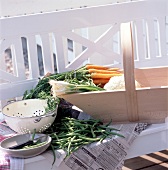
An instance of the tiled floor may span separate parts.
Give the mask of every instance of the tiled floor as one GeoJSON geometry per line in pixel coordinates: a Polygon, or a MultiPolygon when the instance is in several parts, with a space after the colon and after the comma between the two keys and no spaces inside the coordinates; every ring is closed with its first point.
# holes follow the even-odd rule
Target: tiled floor
{"type": "Polygon", "coordinates": [[[139,157],[133,158],[125,161],[125,162],[124,166],[122,170],[168,170],[168,149],[166,150],[165,150],[158,152],[152,153],[147,155],[143,155],[139,157]]]}

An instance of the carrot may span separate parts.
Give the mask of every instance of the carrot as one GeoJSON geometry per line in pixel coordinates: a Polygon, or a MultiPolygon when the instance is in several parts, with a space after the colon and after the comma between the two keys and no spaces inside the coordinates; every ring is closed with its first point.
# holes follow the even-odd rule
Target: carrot
{"type": "Polygon", "coordinates": [[[109,80],[110,79],[106,79],[96,78],[97,79],[93,79],[93,83],[96,85],[102,84],[106,84],[109,80]]]}
{"type": "Polygon", "coordinates": [[[91,76],[92,79],[99,78],[109,79],[110,78],[114,76],[120,76],[123,74],[117,73],[119,74],[114,73],[116,74],[112,73],[114,74],[108,74],[96,73],[92,73],[91,76]]]}
{"type": "Polygon", "coordinates": [[[116,67],[117,68],[114,67],[112,68],[107,69],[110,71],[118,71],[120,69],[116,67]]]}
{"type": "Polygon", "coordinates": [[[99,73],[108,74],[119,73],[121,72],[117,71],[106,70],[92,69],[88,69],[89,73],[99,73]]]}
{"type": "Polygon", "coordinates": [[[85,68],[86,66],[86,69],[98,69],[105,70],[110,69],[108,67],[97,65],[90,64],[86,64],[85,68]]]}

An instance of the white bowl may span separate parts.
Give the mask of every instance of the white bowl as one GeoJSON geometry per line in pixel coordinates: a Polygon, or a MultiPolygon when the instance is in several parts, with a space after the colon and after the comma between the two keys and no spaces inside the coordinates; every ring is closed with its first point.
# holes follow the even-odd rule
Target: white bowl
{"type": "MultiPolygon", "coordinates": [[[[49,136],[48,136],[46,141],[43,145],[32,148],[26,149],[7,149],[10,147],[15,145],[20,144],[29,140],[30,139],[32,134],[21,134],[23,135],[18,135],[8,138],[4,140],[0,143],[0,150],[4,152],[13,157],[23,158],[27,158],[36,156],[44,152],[50,145],[51,141],[51,137],[49,136]]],[[[46,135],[44,134],[37,134],[36,133],[35,138],[46,135]]]]}

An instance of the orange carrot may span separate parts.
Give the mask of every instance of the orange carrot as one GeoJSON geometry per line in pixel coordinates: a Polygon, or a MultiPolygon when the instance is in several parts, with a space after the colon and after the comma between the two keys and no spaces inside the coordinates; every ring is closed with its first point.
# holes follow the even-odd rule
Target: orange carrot
{"type": "Polygon", "coordinates": [[[98,79],[93,79],[93,83],[96,85],[102,84],[106,84],[109,80],[110,79],[106,79],[96,78],[98,79]]]}
{"type": "Polygon", "coordinates": [[[119,71],[115,71],[107,70],[93,69],[88,69],[89,73],[100,73],[107,74],[120,73],[119,71]]]}
{"type": "Polygon", "coordinates": [[[114,76],[119,76],[123,75],[121,73],[115,74],[117,73],[113,74],[115,73],[111,74],[107,74],[97,73],[92,73],[91,76],[92,79],[99,78],[108,79],[114,76]]]}
{"type": "Polygon", "coordinates": [[[110,68],[107,67],[98,65],[88,64],[84,67],[86,67],[86,69],[97,69],[106,70],[110,68]]]}
{"type": "Polygon", "coordinates": [[[118,71],[120,69],[118,68],[112,67],[114,68],[110,68],[107,70],[112,71],[118,71]]]}

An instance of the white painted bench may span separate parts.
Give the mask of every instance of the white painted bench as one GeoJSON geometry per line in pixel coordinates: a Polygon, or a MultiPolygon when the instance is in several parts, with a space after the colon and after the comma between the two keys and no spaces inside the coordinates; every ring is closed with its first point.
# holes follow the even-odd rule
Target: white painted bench
{"type": "MultiPolygon", "coordinates": [[[[0,83],[0,98],[2,106],[11,98],[20,98],[26,90],[32,89],[38,81],[38,78],[49,72],[53,73],[55,69],[59,72],[75,69],[86,63],[90,63],[106,65],[114,65],[121,68],[123,67],[122,58],[122,51],[120,47],[120,24],[123,22],[132,22],[133,26],[133,30],[135,51],[135,68],[148,67],[168,67],[168,61],[166,41],[166,27],[166,17],[168,14],[168,2],[165,0],[148,0],[146,1],[130,2],[126,3],[93,7],[69,10],[35,14],[23,16],[0,18],[0,83]],[[4,51],[9,48],[12,54],[11,60],[12,62],[13,73],[12,74],[6,71],[7,66],[5,62],[5,58],[4,51]],[[28,55],[28,68],[25,67],[21,37],[26,43],[28,55]],[[40,74],[39,63],[38,64],[39,57],[37,49],[42,53],[43,69],[43,74],[40,74]],[[25,74],[25,69],[27,69],[27,74],[25,74]],[[93,33],[97,31],[97,35],[93,33]],[[73,48],[69,47],[73,44],[73,48]]],[[[136,156],[161,150],[168,148],[168,124],[166,123],[152,125],[151,127],[143,132],[134,143],[129,153],[127,158],[135,157],[136,156]]],[[[26,160],[27,164],[26,168],[29,169],[30,163],[32,161],[26,160]]]]}

